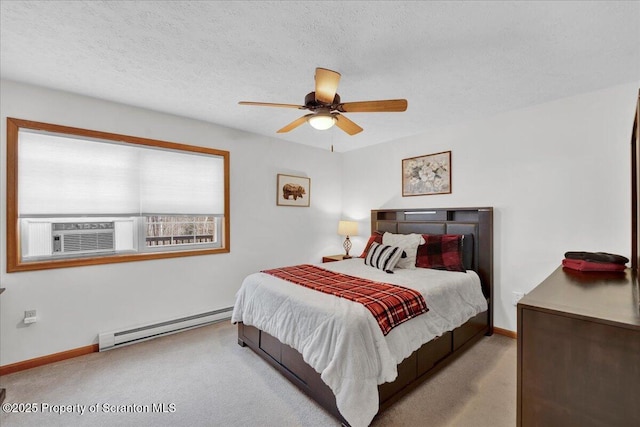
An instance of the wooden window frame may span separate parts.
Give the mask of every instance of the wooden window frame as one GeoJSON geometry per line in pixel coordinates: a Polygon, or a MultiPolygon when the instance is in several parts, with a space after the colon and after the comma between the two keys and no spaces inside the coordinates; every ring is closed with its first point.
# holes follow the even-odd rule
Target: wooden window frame
{"type": "Polygon", "coordinates": [[[229,183],[230,161],[230,152],[222,150],[118,134],[12,118],[7,118],[7,219],[6,228],[7,273],[82,266],[107,264],[136,261],[226,253],[230,252],[230,187],[229,183]],[[98,139],[114,141],[131,144],[219,156],[223,158],[224,166],[224,216],[223,229],[221,234],[222,242],[222,248],[187,249],[148,253],[122,254],[113,254],[98,256],[22,262],[21,257],[21,249],[19,229],[18,195],[18,133],[20,129],[28,129],[98,139]]]}

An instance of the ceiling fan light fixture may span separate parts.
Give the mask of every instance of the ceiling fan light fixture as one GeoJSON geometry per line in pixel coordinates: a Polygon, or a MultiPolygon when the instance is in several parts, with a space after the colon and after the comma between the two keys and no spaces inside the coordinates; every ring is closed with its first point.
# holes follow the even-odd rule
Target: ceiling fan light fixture
{"type": "Polygon", "coordinates": [[[321,130],[326,130],[334,126],[336,119],[334,116],[329,113],[319,113],[309,118],[308,122],[314,129],[321,130]]]}

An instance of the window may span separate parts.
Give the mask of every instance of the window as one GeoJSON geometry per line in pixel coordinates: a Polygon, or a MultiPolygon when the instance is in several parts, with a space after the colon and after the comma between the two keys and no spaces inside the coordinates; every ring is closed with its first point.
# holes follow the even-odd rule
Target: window
{"type": "Polygon", "coordinates": [[[129,261],[147,259],[229,252],[229,152],[219,150],[8,118],[7,123],[8,184],[7,197],[7,272],[129,261]]]}
{"type": "Polygon", "coordinates": [[[213,216],[147,216],[145,219],[146,227],[145,241],[147,247],[189,245],[200,245],[213,244],[217,243],[219,233],[217,231],[220,225],[218,218],[213,216]]]}

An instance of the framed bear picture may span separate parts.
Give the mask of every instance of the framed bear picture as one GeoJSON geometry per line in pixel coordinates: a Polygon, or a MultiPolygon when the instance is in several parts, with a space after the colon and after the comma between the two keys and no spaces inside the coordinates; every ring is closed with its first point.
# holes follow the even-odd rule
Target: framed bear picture
{"type": "Polygon", "coordinates": [[[287,206],[310,207],[310,178],[281,174],[277,174],[277,206],[287,206]]]}

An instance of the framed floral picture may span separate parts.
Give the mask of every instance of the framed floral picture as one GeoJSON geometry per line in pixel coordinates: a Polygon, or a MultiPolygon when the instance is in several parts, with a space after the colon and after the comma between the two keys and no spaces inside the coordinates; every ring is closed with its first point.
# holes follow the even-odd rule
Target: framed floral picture
{"type": "Polygon", "coordinates": [[[310,207],[310,178],[281,174],[277,174],[277,206],[289,206],[310,207]]]}
{"type": "Polygon", "coordinates": [[[442,152],[405,159],[402,160],[402,196],[434,195],[435,194],[447,194],[452,192],[451,181],[451,151],[442,152]]]}

